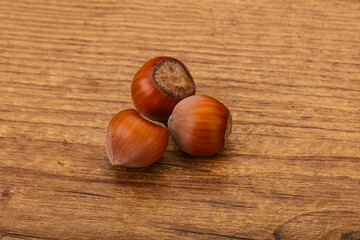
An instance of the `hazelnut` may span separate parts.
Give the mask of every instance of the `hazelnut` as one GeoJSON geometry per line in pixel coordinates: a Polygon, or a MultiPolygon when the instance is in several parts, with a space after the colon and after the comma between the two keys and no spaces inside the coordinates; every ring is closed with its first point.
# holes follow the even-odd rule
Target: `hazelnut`
{"type": "Polygon", "coordinates": [[[167,121],[177,103],[185,98],[195,94],[196,87],[192,77],[185,65],[175,58],[167,57],[156,57],[147,62],[138,70],[133,79],[131,89],[132,98],[136,108],[141,114],[152,120],[163,122],[167,121]]]}
{"type": "Polygon", "coordinates": [[[222,150],[229,135],[230,135],[232,126],[232,118],[230,112],[226,106],[217,100],[208,96],[202,95],[196,95],[187,98],[178,103],[174,109],[168,121],[168,126],[170,134],[173,140],[179,147],[183,151],[195,156],[210,156],[215,154],[222,150]]]}
{"type": "Polygon", "coordinates": [[[115,115],[110,122],[107,129],[105,143],[108,157],[112,165],[121,165],[129,167],[145,167],[159,160],[165,151],[167,146],[169,134],[167,129],[164,127],[151,122],[140,116],[138,112],[133,109],[128,109],[120,112],[115,115]]]}

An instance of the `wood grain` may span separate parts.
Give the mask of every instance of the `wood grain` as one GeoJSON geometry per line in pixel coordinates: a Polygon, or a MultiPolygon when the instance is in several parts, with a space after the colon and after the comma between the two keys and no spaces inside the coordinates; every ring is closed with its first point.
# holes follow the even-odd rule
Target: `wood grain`
{"type": "Polygon", "coordinates": [[[276,0],[260,1],[152,1],[88,0],[82,1],[0,0],[0,240],[19,239],[360,239],[360,0],[311,0],[305,1],[276,0]],[[234,122],[233,132],[225,149],[213,158],[195,158],[180,152],[171,140],[163,159],[150,167],[142,169],[114,168],[108,162],[104,145],[104,138],[108,121],[120,110],[133,107],[130,92],[131,78],[145,61],[158,55],[168,55],[183,60],[196,80],[198,93],[212,96],[223,102],[231,110],[234,122]]]}

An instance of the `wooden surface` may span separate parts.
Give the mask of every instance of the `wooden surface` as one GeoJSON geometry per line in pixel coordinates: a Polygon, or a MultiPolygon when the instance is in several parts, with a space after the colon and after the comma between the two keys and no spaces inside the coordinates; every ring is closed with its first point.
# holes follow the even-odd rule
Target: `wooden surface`
{"type": "Polygon", "coordinates": [[[0,0],[0,240],[19,239],[360,239],[360,0],[332,1],[289,1],[148,1],[88,0],[84,1],[62,0],[0,0]],[[233,132],[225,149],[215,157],[195,158],[180,152],[171,140],[165,155],[159,162],[146,169],[113,168],[108,162],[104,145],[105,130],[110,119],[120,110],[133,107],[130,94],[131,80],[138,68],[147,60],[160,54],[179,58],[187,65],[197,84],[198,93],[213,96],[229,106],[234,120],[233,132]]]}

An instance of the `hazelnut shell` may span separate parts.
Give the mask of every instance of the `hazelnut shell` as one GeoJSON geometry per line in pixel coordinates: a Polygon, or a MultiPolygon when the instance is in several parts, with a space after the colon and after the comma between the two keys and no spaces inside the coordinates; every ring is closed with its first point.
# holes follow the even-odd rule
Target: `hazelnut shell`
{"type": "Polygon", "coordinates": [[[121,165],[129,167],[146,167],[159,160],[165,151],[167,146],[169,134],[166,128],[151,122],[140,116],[138,112],[133,109],[128,109],[120,112],[113,117],[108,126],[105,139],[107,154],[111,164],[114,165],[121,165]]]}
{"type": "Polygon", "coordinates": [[[135,75],[132,82],[131,91],[132,98],[135,106],[138,111],[149,119],[162,122],[166,122],[171,114],[174,108],[178,102],[187,97],[195,94],[196,88],[192,77],[185,65],[178,60],[170,57],[156,57],[145,63],[138,71],[135,75]]]}
{"type": "Polygon", "coordinates": [[[226,106],[217,100],[208,96],[202,95],[196,95],[187,98],[178,103],[168,121],[168,126],[170,134],[173,140],[179,147],[183,151],[195,156],[210,156],[215,154],[222,150],[228,137],[231,132],[232,124],[232,118],[230,112],[226,106]]]}

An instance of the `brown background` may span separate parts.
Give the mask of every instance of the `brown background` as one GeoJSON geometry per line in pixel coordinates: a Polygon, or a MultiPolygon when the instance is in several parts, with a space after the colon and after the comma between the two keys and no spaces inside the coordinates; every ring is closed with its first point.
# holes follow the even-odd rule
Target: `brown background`
{"type": "Polygon", "coordinates": [[[64,0],[0,0],[0,239],[289,239],[360,239],[360,0],[334,1],[170,1],[64,0]],[[195,158],[179,151],[171,140],[163,159],[150,167],[143,169],[113,168],[108,162],[104,145],[105,130],[112,116],[122,109],[133,107],[130,94],[131,80],[138,68],[147,60],[160,54],[179,58],[187,65],[196,82],[199,94],[211,95],[226,104],[232,112],[234,121],[233,132],[225,149],[218,155],[208,158],[195,158]]]}

